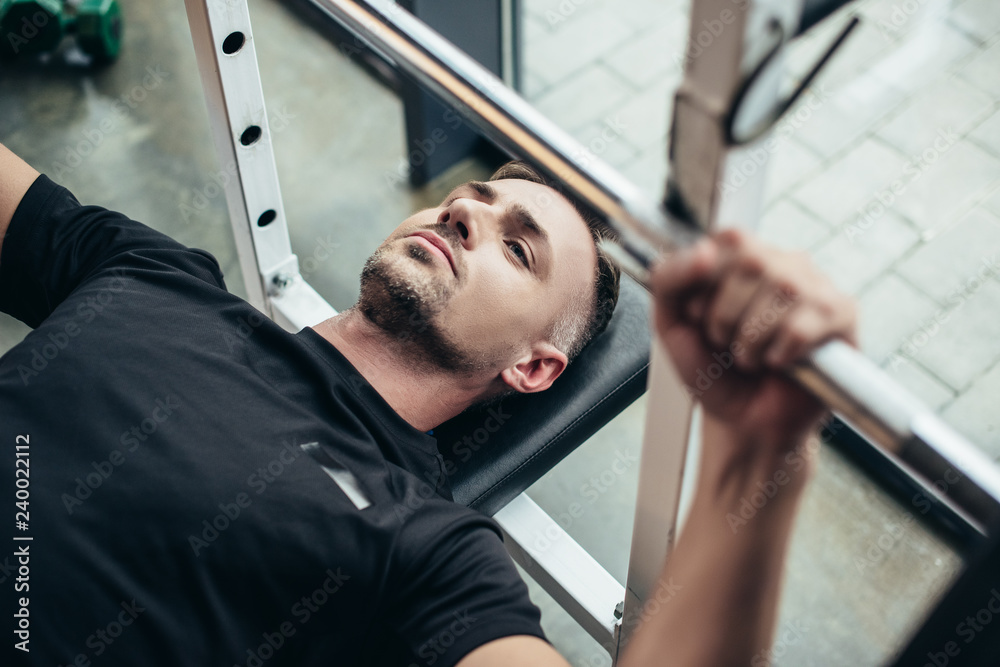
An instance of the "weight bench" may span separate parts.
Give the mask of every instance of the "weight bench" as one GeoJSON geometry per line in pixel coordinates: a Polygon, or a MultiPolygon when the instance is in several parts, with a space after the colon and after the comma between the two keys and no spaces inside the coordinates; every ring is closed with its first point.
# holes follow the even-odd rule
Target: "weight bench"
{"type": "Polygon", "coordinates": [[[648,313],[649,301],[642,288],[630,280],[623,278],[619,303],[607,329],[590,343],[547,391],[536,394],[517,394],[504,399],[500,404],[504,416],[511,415],[493,432],[483,427],[491,419],[496,421],[491,408],[469,410],[436,428],[434,433],[448,473],[455,501],[492,516],[502,509],[620,412],[645,392],[651,336],[648,313]],[[480,443],[484,431],[489,439],[480,443]]]}

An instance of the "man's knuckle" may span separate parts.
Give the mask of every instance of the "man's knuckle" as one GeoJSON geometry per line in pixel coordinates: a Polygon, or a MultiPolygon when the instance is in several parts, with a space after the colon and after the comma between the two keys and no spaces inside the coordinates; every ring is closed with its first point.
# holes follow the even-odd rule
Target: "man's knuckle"
{"type": "Polygon", "coordinates": [[[734,248],[741,248],[747,244],[747,237],[739,228],[728,228],[718,233],[718,241],[734,248]]]}
{"type": "Polygon", "coordinates": [[[720,320],[713,320],[708,327],[707,334],[710,342],[717,346],[725,346],[728,342],[728,331],[725,325],[720,320]]]}
{"type": "Polygon", "coordinates": [[[753,279],[765,274],[767,267],[763,257],[756,254],[742,254],[739,258],[737,265],[740,272],[744,278],[753,279]]]}
{"type": "Polygon", "coordinates": [[[812,269],[813,265],[812,257],[809,252],[802,250],[790,251],[794,260],[798,265],[812,269]]]}
{"type": "Polygon", "coordinates": [[[837,309],[837,320],[845,330],[852,331],[857,327],[859,314],[857,305],[854,299],[846,296],[841,296],[837,309]]]}
{"type": "Polygon", "coordinates": [[[790,319],[786,324],[784,331],[784,335],[788,342],[797,346],[808,344],[813,339],[813,328],[808,322],[804,316],[790,319]]]}
{"type": "Polygon", "coordinates": [[[775,294],[789,300],[797,300],[800,296],[802,291],[799,283],[794,275],[779,275],[772,278],[775,294]]]}

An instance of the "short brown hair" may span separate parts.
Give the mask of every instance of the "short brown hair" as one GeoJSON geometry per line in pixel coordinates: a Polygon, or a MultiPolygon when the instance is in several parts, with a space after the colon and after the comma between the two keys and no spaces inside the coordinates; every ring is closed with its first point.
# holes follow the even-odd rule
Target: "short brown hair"
{"type": "Polygon", "coordinates": [[[525,180],[550,187],[567,199],[574,207],[589,229],[596,248],[597,264],[588,311],[583,311],[575,303],[571,303],[568,310],[557,317],[548,333],[550,342],[564,352],[571,362],[584,347],[608,326],[618,300],[620,285],[620,270],[601,247],[601,240],[615,241],[617,237],[593,212],[574,197],[565,192],[559,184],[547,178],[525,162],[513,161],[505,164],[495,171],[489,180],[516,179],[525,180]]]}

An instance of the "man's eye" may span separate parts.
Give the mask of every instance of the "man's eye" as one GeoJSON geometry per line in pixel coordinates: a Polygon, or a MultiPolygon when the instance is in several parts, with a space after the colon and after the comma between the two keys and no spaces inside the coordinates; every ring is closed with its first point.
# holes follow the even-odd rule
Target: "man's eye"
{"type": "Polygon", "coordinates": [[[527,254],[524,248],[521,243],[514,241],[508,241],[508,246],[512,248],[512,252],[517,256],[526,267],[528,267],[528,259],[527,254]]]}

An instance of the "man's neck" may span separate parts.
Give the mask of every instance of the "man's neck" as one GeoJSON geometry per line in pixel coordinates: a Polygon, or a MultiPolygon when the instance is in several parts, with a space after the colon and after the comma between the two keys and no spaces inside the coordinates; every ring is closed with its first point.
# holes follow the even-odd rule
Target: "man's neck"
{"type": "Polygon", "coordinates": [[[486,388],[484,382],[438,369],[413,357],[418,353],[378,327],[356,310],[350,309],[311,327],[342,354],[404,420],[421,431],[427,431],[457,415],[474,403],[486,388]]]}

